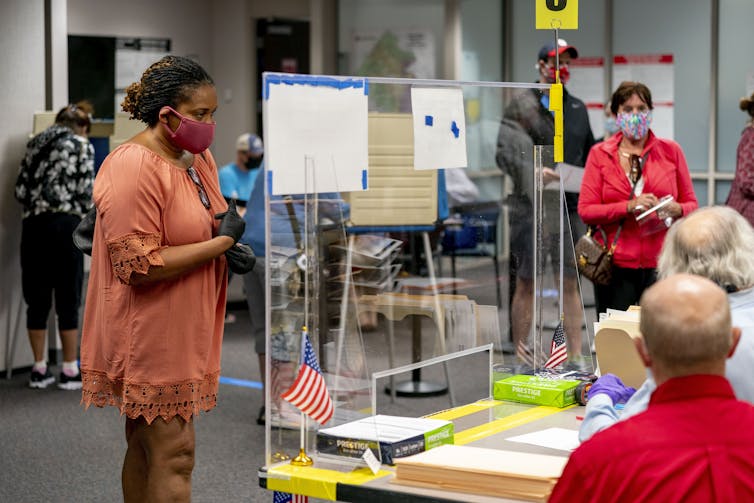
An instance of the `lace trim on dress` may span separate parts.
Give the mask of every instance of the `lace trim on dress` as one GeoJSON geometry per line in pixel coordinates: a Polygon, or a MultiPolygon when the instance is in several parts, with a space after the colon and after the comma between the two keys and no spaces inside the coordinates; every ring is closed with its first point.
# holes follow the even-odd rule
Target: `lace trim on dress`
{"type": "Polygon", "coordinates": [[[155,418],[160,417],[167,422],[176,416],[180,416],[187,422],[201,411],[208,411],[216,407],[219,372],[205,376],[204,380],[165,385],[156,385],[144,383],[127,383],[120,379],[111,379],[105,373],[81,370],[82,382],[82,397],[81,402],[87,409],[91,405],[102,407],[109,405],[118,407],[121,413],[132,419],[143,416],[149,425],[155,418]]]}
{"type": "Polygon", "coordinates": [[[149,234],[136,232],[107,242],[108,250],[110,254],[111,262],[114,272],[122,283],[129,284],[132,272],[147,274],[150,265],[161,266],[165,264],[158,251],[161,247],[161,238],[159,234],[149,234]]]}

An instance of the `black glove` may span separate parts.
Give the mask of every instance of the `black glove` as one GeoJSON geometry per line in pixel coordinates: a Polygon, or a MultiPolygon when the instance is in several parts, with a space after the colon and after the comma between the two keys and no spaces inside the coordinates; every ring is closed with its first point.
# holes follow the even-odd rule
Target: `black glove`
{"type": "Polygon", "coordinates": [[[237,243],[227,250],[225,254],[230,270],[236,274],[244,274],[251,271],[254,267],[256,260],[256,258],[251,248],[243,243],[237,243]]]}
{"type": "Polygon", "coordinates": [[[240,239],[244,232],[245,228],[245,222],[241,216],[237,213],[235,201],[231,200],[227,211],[215,215],[215,218],[221,220],[217,233],[218,236],[227,236],[232,238],[235,244],[240,239]]]}

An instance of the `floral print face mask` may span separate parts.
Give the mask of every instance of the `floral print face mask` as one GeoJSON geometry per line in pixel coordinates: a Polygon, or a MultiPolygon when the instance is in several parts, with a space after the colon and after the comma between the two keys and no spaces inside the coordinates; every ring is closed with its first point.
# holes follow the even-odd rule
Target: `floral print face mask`
{"type": "Polygon", "coordinates": [[[652,114],[650,110],[637,113],[618,113],[616,120],[617,125],[626,137],[635,140],[639,140],[647,135],[651,124],[652,114]]]}

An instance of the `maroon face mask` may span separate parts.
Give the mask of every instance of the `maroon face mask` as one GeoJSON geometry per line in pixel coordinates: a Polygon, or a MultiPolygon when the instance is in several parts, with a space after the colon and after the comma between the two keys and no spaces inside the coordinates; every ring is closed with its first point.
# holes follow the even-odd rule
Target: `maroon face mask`
{"type": "Polygon", "coordinates": [[[208,148],[213,140],[215,128],[215,123],[207,123],[194,120],[183,116],[175,110],[168,106],[164,106],[180,119],[180,125],[172,132],[166,123],[162,123],[170,139],[173,144],[194,154],[199,154],[208,148]]]}

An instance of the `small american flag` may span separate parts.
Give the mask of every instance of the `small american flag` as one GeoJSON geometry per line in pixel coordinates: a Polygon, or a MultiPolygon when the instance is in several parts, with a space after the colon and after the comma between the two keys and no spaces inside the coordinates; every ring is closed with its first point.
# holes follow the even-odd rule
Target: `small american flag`
{"type": "Polygon", "coordinates": [[[546,368],[554,368],[566,361],[567,357],[567,353],[565,333],[563,327],[562,319],[557,326],[553,335],[551,347],[551,354],[544,366],[546,368]]]}
{"type": "Polygon", "coordinates": [[[288,391],[282,394],[281,398],[295,406],[314,420],[323,425],[331,419],[334,411],[333,404],[315,354],[305,328],[302,335],[303,353],[303,359],[296,379],[288,391]]]}
{"type": "Polygon", "coordinates": [[[308,503],[308,496],[287,493],[283,492],[275,491],[273,497],[273,503],[308,503]]]}

